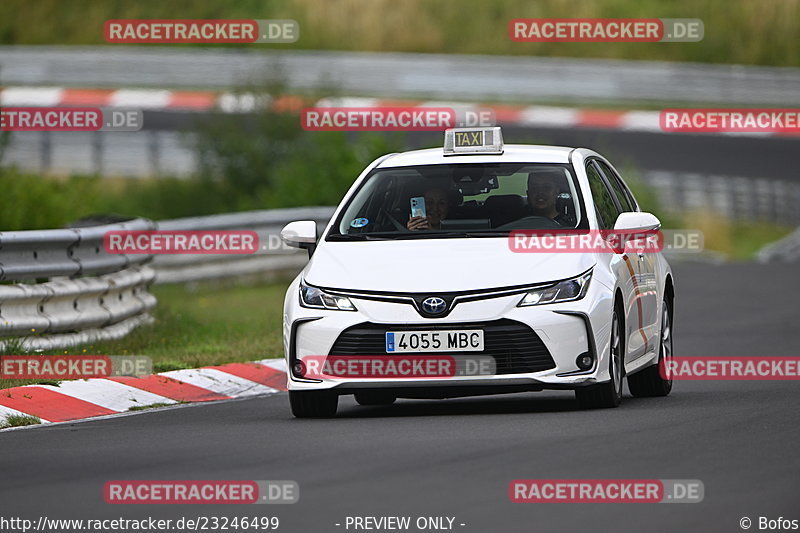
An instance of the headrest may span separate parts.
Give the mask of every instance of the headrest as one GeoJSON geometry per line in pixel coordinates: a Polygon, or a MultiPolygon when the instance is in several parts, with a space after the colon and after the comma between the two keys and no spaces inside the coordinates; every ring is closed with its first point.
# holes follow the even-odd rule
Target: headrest
{"type": "Polygon", "coordinates": [[[527,182],[529,187],[532,180],[536,179],[539,180],[545,180],[553,182],[556,186],[558,190],[566,190],[566,181],[564,171],[558,168],[543,168],[532,171],[528,175],[527,182]]]}
{"type": "Polygon", "coordinates": [[[485,200],[484,204],[489,211],[516,209],[523,207],[525,202],[522,196],[515,194],[507,194],[505,195],[494,195],[490,196],[485,200]]]}

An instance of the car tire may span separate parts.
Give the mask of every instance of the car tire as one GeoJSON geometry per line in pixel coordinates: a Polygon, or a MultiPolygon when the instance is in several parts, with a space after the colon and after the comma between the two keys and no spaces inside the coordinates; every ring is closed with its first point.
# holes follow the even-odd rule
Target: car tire
{"type": "Polygon", "coordinates": [[[393,404],[396,400],[395,396],[388,394],[369,392],[363,392],[354,394],[357,403],[362,406],[384,406],[393,404]]]}
{"type": "Polygon", "coordinates": [[[665,379],[661,374],[661,366],[663,365],[665,370],[670,368],[669,364],[673,359],[672,324],[672,314],[668,302],[664,301],[662,305],[662,320],[658,358],[656,364],[649,367],[628,377],[628,384],[631,394],[636,397],[663,397],[670,394],[672,387],[672,378],[665,379]]]}
{"type": "Polygon", "coordinates": [[[619,307],[615,306],[612,318],[612,326],[609,363],[609,370],[611,378],[608,382],[581,388],[575,390],[575,395],[579,405],[583,409],[614,408],[620,406],[622,395],[623,374],[624,370],[622,356],[624,352],[624,336],[622,332],[622,323],[619,319],[620,313],[619,307]]]}
{"type": "Polygon", "coordinates": [[[289,391],[289,397],[292,414],[297,418],[328,418],[333,417],[336,413],[338,405],[338,395],[327,391],[289,391]]]}

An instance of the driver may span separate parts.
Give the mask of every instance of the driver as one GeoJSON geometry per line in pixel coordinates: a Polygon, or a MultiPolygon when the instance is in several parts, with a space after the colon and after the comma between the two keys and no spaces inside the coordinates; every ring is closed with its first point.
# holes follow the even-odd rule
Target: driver
{"type": "Polygon", "coordinates": [[[536,216],[549,218],[555,222],[564,225],[569,225],[570,223],[563,214],[558,211],[556,207],[556,200],[559,192],[561,176],[552,172],[530,172],[527,181],[527,196],[528,204],[525,212],[523,216],[536,216]]]}
{"type": "Polygon", "coordinates": [[[425,211],[428,216],[422,217],[413,217],[408,220],[406,227],[410,230],[415,231],[427,229],[441,229],[441,220],[447,217],[449,209],[449,200],[447,191],[437,187],[428,190],[424,195],[425,201],[425,211]]]}

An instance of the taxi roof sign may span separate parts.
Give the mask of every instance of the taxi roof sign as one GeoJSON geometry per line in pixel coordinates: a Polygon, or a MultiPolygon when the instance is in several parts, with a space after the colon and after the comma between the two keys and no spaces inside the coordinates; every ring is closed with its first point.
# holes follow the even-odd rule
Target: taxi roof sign
{"type": "Polygon", "coordinates": [[[503,154],[503,141],[501,127],[485,127],[483,128],[454,128],[445,130],[444,151],[444,155],[461,155],[478,154],[482,155],[489,154],[503,154]]]}

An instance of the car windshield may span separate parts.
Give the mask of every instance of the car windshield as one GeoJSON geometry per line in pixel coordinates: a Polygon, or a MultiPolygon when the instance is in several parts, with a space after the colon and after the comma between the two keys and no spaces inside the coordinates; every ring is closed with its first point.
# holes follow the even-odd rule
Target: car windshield
{"type": "Polygon", "coordinates": [[[498,164],[469,164],[435,165],[378,169],[371,173],[344,207],[328,235],[329,240],[414,238],[487,237],[505,235],[514,230],[548,230],[588,228],[579,187],[569,164],[502,163],[498,164]]]}

